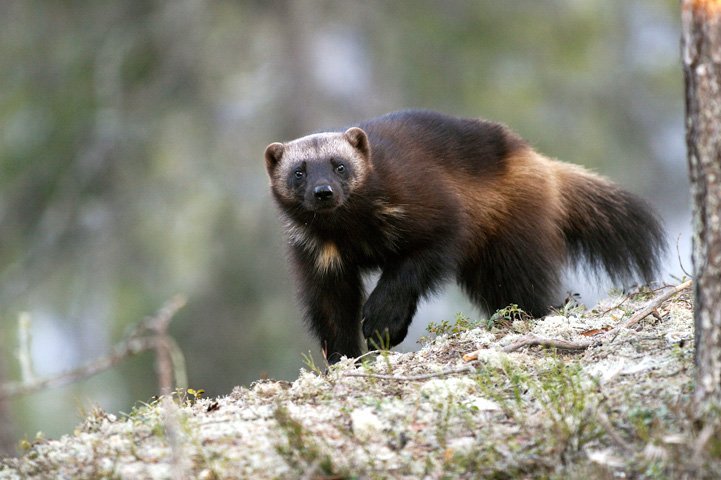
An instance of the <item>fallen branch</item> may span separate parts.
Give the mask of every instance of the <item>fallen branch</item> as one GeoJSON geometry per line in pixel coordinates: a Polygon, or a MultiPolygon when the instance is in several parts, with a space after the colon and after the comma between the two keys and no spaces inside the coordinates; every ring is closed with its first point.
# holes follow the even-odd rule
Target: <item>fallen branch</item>
{"type": "Polygon", "coordinates": [[[185,299],[180,296],[176,296],[166,303],[156,315],[145,320],[141,325],[151,331],[157,339],[156,349],[156,372],[158,379],[159,391],[161,395],[169,395],[173,389],[173,377],[177,381],[175,382],[184,386],[188,383],[185,377],[184,359],[182,354],[174,341],[168,334],[168,330],[170,322],[179,309],[185,305],[185,299]],[[177,368],[173,367],[179,365],[179,361],[183,361],[182,377],[179,381],[177,368]]]}
{"type": "Polygon", "coordinates": [[[156,315],[145,319],[138,324],[127,338],[114,346],[110,354],[94,359],[79,367],[52,375],[41,377],[35,377],[25,381],[11,382],[0,385],[0,399],[15,397],[30,394],[46,389],[65,385],[88,378],[113,367],[125,359],[146,351],[155,350],[158,360],[157,370],[160,393],[168,393],[172,387],[172,378],[174,377],[177,385],[185,387],[186,379],[184,360],[182,353],[176,343],[167,333],[167,328],[171,319],[185,303],[184,297],[176,296],[165,304],[156,315]]]}
{"type": "Polygon", "coordinates": [[[589,347],[593,343],[589,341],[582,341],[576,342],[558,339],[545,338],[532,335],[527,335],[501,349],[506,353],[515,351],[527,346],[540,346],[565,350],[583,350],[589,347]]]}
{"type": "Polygon", "coordinates": [[[431,373],[408,376],[400,376],[380,374],[353,372],[348,372],[343,375],[346,377],[372,378],[374,379],[398,381],[421,381],[429,379],[464,373],[476,373],[476,368],[470,365],[465,365],[465,366],[449,369],[445,369],[441,371],[431,373]]]}
{"type": "Polygon", "coordinates": [[[669,290],[650,302],[641,310],[635,313],[630,319],[608,331],[602,336],[602,340],[606,340],[606,338],[610,338],[610,341],[613,341],[621,330],[629,328],[635,325],[649,315],[655,312],[657,308],[672,297],[689,288],[692,284],[692,280],[689,280],[669,290]]]}
{"type": "MultiPolygon", "coordinates": [[[[513,352],[525,347],[534,346],[543,346],[549,348],[555,348],[565,350],[583,350],[589,347],[593,343],[589,341],[575,342],[564,340],[539,337],[534,335],[527,335],[520,338],[514,342],[502,348],[501,351],[508,353],[513,352]]],[[[463,360],[467,362],[477,360],[479,355],[480,350],[463,355],[463,360]]]]}

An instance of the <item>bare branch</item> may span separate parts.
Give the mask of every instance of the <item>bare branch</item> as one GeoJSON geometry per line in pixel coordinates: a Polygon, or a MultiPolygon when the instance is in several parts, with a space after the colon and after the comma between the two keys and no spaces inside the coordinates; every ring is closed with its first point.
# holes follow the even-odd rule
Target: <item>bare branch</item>
{"type": "Polygon", "coordinates": [[[167,328],[170,321],[177,311],[185,304],[185,300],[180,296],[176,296],[164,305],[156,316],[147,318],[140,322],[128,337],[114,346],[110,354],[92,360],[79,367],[52,375],[37,377],[27,381],[10,382],[0,386],[0,399],[10,398],[33,393],[46,389],[65,385],[88,378],[113,367],[127,358],[149,350],[155,350],[158,360],[158,366],[157,371],[160,391],[165,394],[164,389],[171,390],[173,377],[179,385],[185,383],[186,378],[184,360],[179,348],[172,338],[167,335],[167,328]]]}
{"type": "Polygon", "coordinates": [[[679,293],[689,288],[692,284],[693,280],[687,280],[687,281],[669,290],[655,299],[651,301],[641,310],[637,312],[628,320],[622,324],[618,325],[604,334],[601,339],[610,338],[611,342],[615,338],[622,329],[626,329],[631,327],[652,313],[665,302],[679,293]]]}
{"type": "Polygon", "coordinates": [[[371,378],[383,380],[399,381],[421,381],[433,378],[441,377],[465,373],[475,373],[476,371],[475,367],[471,365],[466,365],[461,367],[445,369],[441,371],[425,374],[406,376],[399,376],[380,374],[353,372],[344,373],[344,377],[350,377],[371,378]]]}
{"type": "Polygon", "coordinates": [[[159,311],[157,315],[148,319],[144,323],[148,330],[154,332],[157,339],[156,344],[156,372],[158,379],[160,395],[169,395],[173,389],[173,382],[174,374],[171,341],[167,331],[171,320],[175,314],[185,303],[185,299],[180,296],[175,296],[159,311]]]}
{"type": "Polygon", "coordinates": [[[503,347],[502,351],[507,353],[515,351],[528,346],[541,346],[566,350],[583,350],[589,347],[593,343],[589,341],[574,342],[565,340],[539,337],[534,335],[525,335],[515,342],[503,347]]]}

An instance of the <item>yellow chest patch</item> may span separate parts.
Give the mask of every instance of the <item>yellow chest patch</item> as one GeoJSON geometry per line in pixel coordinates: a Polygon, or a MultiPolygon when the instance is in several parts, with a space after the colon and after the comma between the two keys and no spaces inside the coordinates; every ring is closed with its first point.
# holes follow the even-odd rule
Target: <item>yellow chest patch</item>
{"type": "Polygon", "coordinates": [[[316,252],[316,259],[315,261],[316,267],[319,272],[324,274],[334,270],[340,270],[342,267],[342,259],[338,247],[334,242],[328,241],[319,246],[316,252]]]}

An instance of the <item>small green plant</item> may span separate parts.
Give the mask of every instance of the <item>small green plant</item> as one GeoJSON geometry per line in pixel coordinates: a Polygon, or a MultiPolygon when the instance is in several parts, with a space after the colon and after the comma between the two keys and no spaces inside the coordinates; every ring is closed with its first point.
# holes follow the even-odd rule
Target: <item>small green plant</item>
{"type": "Polygon", "coordinates": [[[205,391],[204,389],[200,389],[196,390],[189,387],[186,391],[186,398],[190,405],[194,404],[196,402],[201,399],[205,391]]]}
{"type": "Polygon", "coordinates": [[[516,320],[529,320],[533,318],[516,304],[510,304],[510,305],[502,309],[497,310],[494,314],[490,316],[486,322],[486,326],[489,330],[497,326],[501,326],[505,324],[509,324],[516,320]]]}
{"type": "Polygon", "coordinates": [[[449,320],[443,320],[440,322],[429,322],[425,330],[432,336],[428,337],[424,336],[419,341],[419,343],[425,344],[437,337],[443,335],[454,335],[479,327],[482,323],[472,320],[472,319],[460,312],[456,313],[455,320],[452,324],[449,320]]]}
{"type": "Polygon", "coordinates": [[[507,416],[513,419],[518,426],[531,433],[545,430],[550,432],[543,445],[547,453],[555,453],[564,458],[571,453],[576,452],[603,434],[603,429],[591,412],[598,407],[599,401],[594,385],[586,382],[580,365],[567,363],[557,358],[552,358],[547,367],[533,374],[509,362],[503,362],[500,368],[488,367],[479,371],[475,379],[483,393],[498,404],[507,416]]]}
{"type": "Polygon", "coordinates": [[[569,293],[565,300],[563,305],[559,308],[552,309],[557,312],[562,316],[566,317],[574,315],[580,315],[587,310],[585,305],[580,302],[580,297],[578,293],[569,293]]]}
{"type": "Polygon", "coordinates": [[[659,409],[653,409],[646,407],[635,407],[628,410],[628,418],[636,435],[642,442],[650,442],[654,437],[659,436],[656,432],[662,430],[662,417],[668,415],[668,411],[663,407],[659,409]]]}
{"type": "MultiPolygon", "coordinates": [[[[189,388],[185,389],[181,388],[177,388],[172,392],[170,393],[170,397],[178,406],[191,406],[201,399],[205,392],[205,389],[197,389],[189,388]]],[[[153,401],[149,405],[154,405],[161,400],[161,397],[153,397],[153,401]]]]}
{"type": "Polygon", "coordinates": [[[386,366],[386,372],[384,372],[388,375],[392,375],[393,373],[393,367],[390,361],[390,350],[388,349],[382,349],[384,350],[380,350],[380,355],[382,359],[383,359],[386,366]]]}
{"type": "Polygon", "coordinates": [[[276,450],[290,467],[305,475],[310,467],[317,468],[325,476],[334,475],[334,469],[330,457],[322,452],[320,447],[314,440],[314,436],[308,432],[300,422],[292,417],[285,405],[278,405],[273,415],[280,428],[285,435],[286,442],[276,445],[276,450]]]}
{"type": "Polygon", "coordinates": [[[305,365],[309,370],[321,376],[323,375],[323,370],[317,366],[312,355],[310,351],[307,354],[303,353],[301,354],[305,365]]]}
{"type": "Polygon", "coordinates": [[[531,383],[531,391],[551,420],[551,428],[558,452],[563,456],[570,451],[577,452],[584,446],[602,435],[604,431],[594,416],[589,414],[598,406],[598,399],[592,386],[584,385],[584,379],[581,366],[575,363],[568,363],[556,358],[552,363],[549,368],[539,372],[538,381],[531,383]]]}
{"type": "Polygon", "coordinates": [[[503,361],[501,368],[487,367],[481,369],[476,376],[476,381],[484,395],[496,402],[507,415],[516,419],[519,423],[523,423],[525,414],[524,397],[528,390],[530,381],[528,373],[512,364],[508,361],[503,361]]]}
{"type": "Polygon", "coordinates": [[[438,421],[436,425],[435,433],[436,439],[441,448],[446,449],[447,447],[448,436],[452,418],[455,412],[455,399],[453,395],[449,395],[447,401],[442,404],[437,412],[438,417],[438,421]]]}
{"type": "Polygon", "coordinates": [[[37,431],[34,439],[30,440],[25,436],[18,442],[18,446],[20,450],[24,452],[28,452],[34,445],[40,444],[46,442],[46,440],[42,431],[37,431]]]}
{"type": "Polygon", "coordinates": [[[390,343],[390,339],[388,330],[387,329],[382,332],[376,332],[374,337],[369,338],[369,345],[372,349],[377,350],[381,352],[390,350],[391,346],[390,343]]]}

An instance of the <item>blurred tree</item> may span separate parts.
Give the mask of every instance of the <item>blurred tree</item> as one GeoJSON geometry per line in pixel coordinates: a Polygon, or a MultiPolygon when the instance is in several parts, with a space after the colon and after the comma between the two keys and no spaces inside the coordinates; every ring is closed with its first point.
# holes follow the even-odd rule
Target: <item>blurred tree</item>
{"type": "Polygon", "coordinates": [[[695,300],[696,391],[695,398],[698,405],[697,419],[704,420],[712,408],[721,404],[721,91],[721,0],[683,0],[682,5],[683,26],[682,41],[683,64],[686,86],[686,136],[693,203],[693,223],[694,231],[693,252],[695,300]]]}
{"type": "MultiPolygon", "coordinates": [[[[15,426],[11,420],[9,402],[4,399],[0,399],[0,455],[9,455],[14,453],[15,439],[15,426]]],[[[2,355],[0,355],[0,384],[6,381],[4,359],[2,355]]]]}

